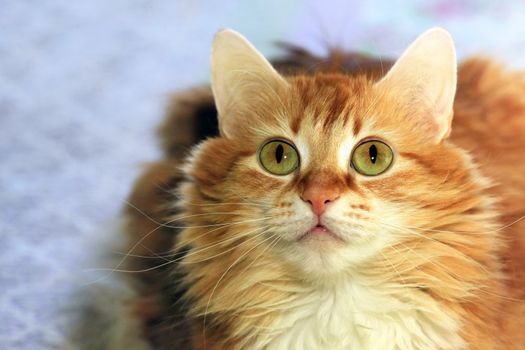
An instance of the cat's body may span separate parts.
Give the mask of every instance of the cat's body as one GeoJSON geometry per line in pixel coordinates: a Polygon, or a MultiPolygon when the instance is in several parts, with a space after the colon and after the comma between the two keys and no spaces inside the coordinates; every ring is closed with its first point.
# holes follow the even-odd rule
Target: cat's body
{"type": "MultiPolygon", "coordinates": [[[[194,90],[178,97],[161,131],[166,159],[151,166],[137,184],[130,200],[128,231],[132,234],[132,254],[151,257],[134,259],[129,262],[130,269],[154,269],[136,275],[141,296],[132,310],[144,322],[144,335],[158,349],[196,348],[205,349],[525,349],[525,220],[518,221],[525,213],[525,80],[522,75],[506,73],[488,60],[474,59],[464,62],[459,69],[451,137],[422,147],[429,124],[390,123],[388,119],[404,113],[404,105],[387,88],[376,96],[374,90],[392,63],[351,55],[335,54],[325,61],[296,50],[289,59],[275,63],[280,72],[290,73],[291,89],[274,94],[258,91],[276,104],[256,107],[255,118],[271,118],[262,123],[253,122],[253,130],[221,120],[222,137],[211,138],[196,149],[182,172],[183,160],[195,143],[206,137],[218,136],[214,97],[209,89],[194,90]],[[287,235],[302,234],[306,220],[299,216],[316,200],[305,200],[309,188],[337,191],[337,195],[324,203],[330,210],[344,212],[348,220],[333,214],[321,224],[355,233],[350,243],[333,242],[331,237],[288,239],[287,235]],[[376,136],[391,142],[397,152],[391,169],[374,179],[343,171],[356,143],[376,136]],[[275,136],[292,140],[302,157],[297,176],[283,184],[280,177],[264,175],[256,160],[258,144],[275,136]],[[287,126],[265,128],[285,110],[287,126]],[[352,198],[343,206],[341,196],[352,198]],[[167,253],[176,251],[175,262],[167,253]],[[297,191],[304,202],[294,197],[297,191]]],[[[219,112],[228,108],[219,86],[214,86],[215,99],[219,98],[219,112]]]]}

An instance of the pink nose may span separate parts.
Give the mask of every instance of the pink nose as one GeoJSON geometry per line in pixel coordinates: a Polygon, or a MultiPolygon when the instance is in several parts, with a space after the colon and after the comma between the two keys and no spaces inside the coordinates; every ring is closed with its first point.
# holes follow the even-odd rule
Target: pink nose
{"type": "Polygon", "coordinates": [[[310,204],[314,213],[319,216],[326,210],[326,205],[329,203],[334,201],[339,198],[340,194],[340,190],[337,186],[315,185],[312,184],[305,189],[301,196],[302,200],[310,204]]]}

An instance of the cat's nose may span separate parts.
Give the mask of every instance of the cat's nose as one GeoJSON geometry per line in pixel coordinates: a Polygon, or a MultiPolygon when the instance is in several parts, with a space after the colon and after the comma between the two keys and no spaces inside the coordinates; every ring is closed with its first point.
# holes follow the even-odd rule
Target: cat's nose
{"type": "Polygon", "coordinates": [[[327,204],[334,201],[340,197],[340,189],[336,186],[311,185],[306,188],[302,194],[301,197],[302,200],[310,204],[314,213],[318,216],[325,212],[327,204]]]}

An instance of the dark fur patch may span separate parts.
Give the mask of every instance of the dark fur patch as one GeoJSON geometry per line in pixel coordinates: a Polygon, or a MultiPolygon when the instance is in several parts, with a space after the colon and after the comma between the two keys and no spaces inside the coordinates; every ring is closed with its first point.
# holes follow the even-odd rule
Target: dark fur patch
{"type": "Polygon", "coordinates": [[[196,114],[198,122],[195,129],[195,137],[196,143],[207,138],[217,136],[219,135],[219,131],[217,114],[217,110],[214,103],[207,103],[202,105],[197,109],[196,114]]]}
{"type": "Polygon", "coordinates": [[[356,116],[355,115],[353,127],[353,132],[354,136],[357,136],[360,131],[362,127],[362,122],[360,117],[356,116]]]}

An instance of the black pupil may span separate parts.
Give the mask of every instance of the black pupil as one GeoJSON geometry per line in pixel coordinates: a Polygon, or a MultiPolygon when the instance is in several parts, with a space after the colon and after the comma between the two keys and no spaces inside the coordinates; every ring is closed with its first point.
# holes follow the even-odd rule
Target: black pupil
{"type": "Polygon", "coordinates": [[[377,147],[375,145],[371,145],[369,149],[369,153],[371,162],[374,164],[376,163],[377,157],[377,147]]]}
{"type": "Polygon", "coordinates": [[[283,146],[279,144],[276,149],[275,154],[277,163],[281,163],[282,159],[283,161],[284,152],[284,148],[283,146]]]}

